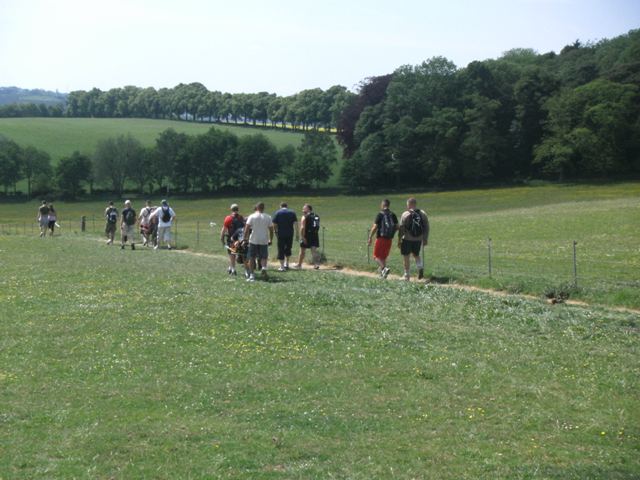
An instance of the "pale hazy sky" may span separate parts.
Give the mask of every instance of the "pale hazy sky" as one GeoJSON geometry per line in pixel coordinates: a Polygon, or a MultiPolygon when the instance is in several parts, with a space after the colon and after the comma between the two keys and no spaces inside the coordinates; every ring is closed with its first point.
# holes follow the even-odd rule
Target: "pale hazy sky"
{"type": "Polygon", "coordinates": [[[272,1],[242,0],[231,1],[205,0],[0,0],[0,85],[67,91],[97,87],[104,90],[127,85],[162,87],[172,87],[180,83],[201,82],[209,89],[235,93],[266,91],[287,95],[309,88],[327,88],[338,83],[351,89],[366,77],[388,73],[405,64],[418,64],[432,56],[443,55],[462,68],[471,61],[499,57],[504,51],[518,47],[532,48],[540,53],[556,51],[578,39],[585,41],[614,37],[640,27],[640,0],[460,0],[424,1],[404,0],[387,1],[365,0],[272,1]]]}

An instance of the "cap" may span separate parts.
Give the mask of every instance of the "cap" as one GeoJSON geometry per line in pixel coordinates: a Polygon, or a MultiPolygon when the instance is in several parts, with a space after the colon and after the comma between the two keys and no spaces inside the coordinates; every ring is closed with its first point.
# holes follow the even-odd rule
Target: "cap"
{"type": "Polygon", "coordinates": [[[234,203],[230,206],[230,210],[234,211],[239,210],[239,208],[238,204],[234,203]]]}
{"type": "Polygon", "coordinates": [[[123,203],[126,205],[130,205],[131,203],[131,201],[129,200],[127,200],[123,203]]]}
{"type": "Polygon", "coordinates": [[[163,199],[161,202],[162,205],[166,205],[168,204],[166,199],[163,199]]]}

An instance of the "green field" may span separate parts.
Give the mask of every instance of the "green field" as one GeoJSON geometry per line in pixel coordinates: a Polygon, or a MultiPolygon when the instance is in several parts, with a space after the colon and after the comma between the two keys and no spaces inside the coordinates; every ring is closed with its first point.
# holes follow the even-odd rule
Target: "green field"
{"type": "Polygon", "coordinates": [[[207,124],[176,121],[141,119],[58,118],[0,118],[0,134],[15,141],[22,146],[30,145],[48,152],[55,164],[59,158],[69,155],[77,150],[85,154],[92,155],[98,142],[103,139],[129,133],[145,145],[152,145],[159,133],[169,128],[192,135],[203,133],[212,127],[230,131],[239,136],[258,133],[263,133],[279,148],[289,144],[297,146],[302,138],[301,134],[267,129],[246,128],[223,124],[207,124]]]}
{"type": "Polygon", "coordinates": [[[189,253],[108,247],[94,237],[66,233],[49,240],[15,233],[0,236],[0,478],[226,478],[475,479],[479,478],[630,479],[640,476],[639,315],[592,307],[550,306],[544,302],[402,282],[353,277],[331,271],[272,272],[269,280],[252,284],[225,275],[223,259],[189,253]]]}
{"type": "MultiPolygon", "coordinates": [[[[570,298],[605,305],[640,308],[640,252],[637,247],[640,236],[640,185],[636,183],[606,185],[558,185],[418,194],[419,205],[428,211],[432,226],[430,243],[426,250],[426,269],[435,282],[454,282],[519,293],[541,296],[558,291],[569,293],[570,298]],[[578,290],[573,288],[573,241],[577,241],[578,290]],[[488,273],[488,237],[492,238],[492,277],[488,273]]],[[[378,208],[380,196],[320,196],[316,197],[286,197],[290,205],[298,211],[304,202],[310,201],[321,216],[324,238],[324,252],[328,263],[370,271],[375,269],[373,259],[368,258],[366,235],[378,208]]],[[[220,225],[231,202],[238,202],[246,214],[257,198],[230,198],[199,200],[172,199],[178,215],[178,242],[181,247],[209,253],[223,253],[218,242],[219,227],[209,228],[210,221],[220,225]]],[[[99,235],[103,227],[101,214],[106,202],[57,204],[65,237],[78,229],[81,215],[87,216],[89,232],[99,235]]],[[[12,224],[6,230],[32,234],[37,204],[38,203],[5,204],[1,223],[12,224]]],[[[401,259],[395,246],[389,259],[393,274],[401,273],[401,259]]],[[[390,196],[393,211],[402,212],[407,194],[390,196]]],[[[274,211],[282,199],[278,197],[266,197],[267,211],[274,211]]],[[[134,200],[134,207],[141,208],[142,199],[134,200]]]]}

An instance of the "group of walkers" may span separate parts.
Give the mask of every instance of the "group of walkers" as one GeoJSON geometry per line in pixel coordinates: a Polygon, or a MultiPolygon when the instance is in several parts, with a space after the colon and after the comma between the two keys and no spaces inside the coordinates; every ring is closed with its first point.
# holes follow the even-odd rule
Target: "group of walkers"
{"type": "Polygon", "coordinates": [[[43,238],[47,235],[47,231],[49,231],[49,235],[52,237],[54,233],[54,230],[57,225],[57,215],[54,207],[52,203],[48,203],[43,200],[38,210],[37,222],[38,222],[40,229],[40,237],[43,238]]]}
{"type": "MultiPolygon", "coordinates": [[[[247,281],[254,282],[256,269],[266,279],[268,266],[268,250],[275,236],[277,240],[277,255],[280,265],[278,270],[282,272],[289,270],[294,242],[299,244],[300,250],[295,264],[290,267],[301,270],[307,250],[311,250],[313,269],[320,269],[319,240],[320,219],[309,203],[303,205],[300,223],[296,213],[284,201],[272,216],[264,212],[265,206],[262,201],[254,205],[254,212],[246,218],[242,216],[238,205],[234,203],[230,207],[231,212],[224,220],[219,237],[229,256],[228,274],[236,276],[238,264],[243,267],[247,281]]],[[[398,236],[397,244],[403,259],[403,278],[410,281],[411,259],[412,255],[416,265],[418,279],[424,278],[424,265],[421,252],[428,242],[429,222],[426,213],[417,207],[416,198],[409,198],[400,219],[390,209],[390,201],[385,198],[369,232],[368,246],[375,240],[373,252],[375,260],[378,264],[381,278],[387,278],[390,272],[387,261],[397,232],[398,236]]],[[[148,199],[138,214],[129,200],[125,200],[121,215],[111,201],[104,212],[106,222],[105,231],[108,246],[113,244],[118,223],[120,219],[121,250],[128,244],[135,250],[136,238],[139,231],[143,246],[152,246],[155,250],[165,245],[169,250],[173,247],[171,229],[176,219],[176,214],[166,200],[162,200],[160,206],[152,206],[148,199]]],[[[40,227],[40,237],[46,236],[48,230],[52,236],[57,222],[56,212],[52,204],[43,201],[38,210],[38,220],[40,227]]]]}
{"type": "MultiPolygon", "coordinates": [[[[297,263],[291,267],[298,270],[302,267],[307,249],[311,249],[314,269],[320,269],[320,257],[318,253],[320,220],[310,204],[304,204],[299,228],[297,214],[283,202],[273,216],[264,213],[264,203],[260,202],[254,206],[254,213],[245,219],[239,212],[239,206],[235,203],[230,206],[231,212],[224,220],[219,238],[229,254],[229,266],[227,270],[229,275],[236,275],[238,263],[245,268],[245,276],[248,281],[255,281],[255,270],[260,268],[263,278],[267,276],[268,247],[272,244],[273,236],[277,236],[278,259],[280,263],[279,271],[288,271],[294,240],[301,245],[297,263]]],[[[429,222],[426,213],[417,207],[417,200],[411,197],[407,201],[407,207],[399,219],[390,209],[390,202],[387,198],[381,202],[381,210],[377,215],[369,233],[368,242],[370,246],[375,235],[374,258],[379,266],[379,275],[386,280],[390,272],[387,262],[396,233],[398,233],[398,246],[403,259],[404,279],[410,281],[411,259],[412,255],[416,265],[418,279],[424,279],[424,266],[421,250],[427,245],[429,233],[429,222]]]]}
{"type": "Polygon", "coordinates": [[[234,203],[230,207],[231,213],[225,217],[220,234],[220,241],[227,251],[229,256],[229,266],[227,270],[229,275],[237,275],[237,264],[243,265],[245,278],[250,282],[255,281],[255,271],[260,270],[263,278],[267,278],[268,258],[268,248],[272,243],[274,235],[277,239],[278,259],[280,263],[278,270],[282,272],[289,270],[294,241],[299,242],[300,250],[297,263],[290,267],[301,270],[307,249],[311,249],[314,268],[320,269],[319,240],[320,217],[313,212],[313,207],[309,204],[303,205],[302,216],[299,226],[296,213],[288,207],[286,202],[281,203],[280,208],[272,217],[264,212],[265,204],[259,201],[254,207],[254,212],[245,219],[240,213],[238,205],[234,203]]]}
{"type": "Polygon", "coordinates": [[[121,249],[125,249],[126,243],[130,244],[132,250],[135,250],[136,236],[136,225],[139,229],[143,246],[151,246],[155,249],[161,248],[164,243],[168,249],[172,248],[171,228],[175,221],[176,217],[175,211],[171,208],[166,200],[162,200],[160,206],[152,206],[148,199],[138,215],[130,200],[126,200],[120,216],[113,202],[109,203],[104,213],[106,221],[105,231],[108,246],[113,244],[119,217],[120,219],[121,249]]]}

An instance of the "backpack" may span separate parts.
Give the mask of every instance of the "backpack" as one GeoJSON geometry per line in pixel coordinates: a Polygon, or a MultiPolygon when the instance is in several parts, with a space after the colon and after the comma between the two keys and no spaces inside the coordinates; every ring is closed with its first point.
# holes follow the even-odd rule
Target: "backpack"
{"type": "Polygon", "coordinates": [[[243,229],[243,228],[245,224],[244,219],[241,215],[237,214],[239,215],[232,215],[232,219],[231,228],[229,228],[229,235],[233,235],[238,229],[243,229]]]}
{"type": "Polygon", "coordinates": [[[382,211],[382,217],[380,223],[379,232],[380,236],[384,238],[393,238],[395,234],[396,228],[396,222],[394,222],[392,214],[389,210],[382,211]]]}
{"type": "Polygon", "coordinates": [[[162,208],[162,212],[161,219],[164,223],[168,223],[171,219],[171,215],[170,208],[168,207],[165,209],[163,206],[162,208]]]}
{"type": "Polygon", "coordinates": [[[130,225],[128,226],[134,225],[136,221],[136,217],[135,212],[133,209],[129,209],[125,212],[123,212],[125,218],[124,218],[126,225],[130,225]]]}
{"type": "Polygon", "coordinates": [[[312,212],[311,213],[307,215],[306,226],[307,231],[311,233],[316,233],[319,231],[320,227],[320,219],[318,215],[312,212]]]}
{"type": "Polygon", "coordinates": [[[108,209],[106,214],[108,223],[115,224],[117,221],[117,215],[118,217],[117,209],[116,209],[112,207],[108,209]]]}
{"type": "Polygon", "coordinates": [[[424,219],[422,215],[420,210],[411,210],[409,215],[406,218],[404,224],[405,229],[411,236],[416,237],[421,237],[425,230],[424,219]]]}

